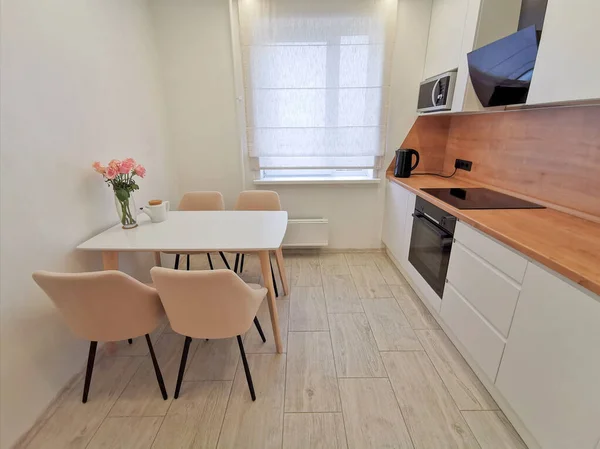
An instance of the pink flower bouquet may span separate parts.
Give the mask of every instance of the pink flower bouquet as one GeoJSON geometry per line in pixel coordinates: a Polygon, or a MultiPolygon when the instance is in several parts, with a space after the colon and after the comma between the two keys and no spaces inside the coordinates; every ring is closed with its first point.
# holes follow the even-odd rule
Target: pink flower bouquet
{"type": "Polygon", "coordinates": [[[145,176],[146,170],[142,165],[137,164],[133,158],[128,158],[122,161],[114,159],[109,162],[106,167],[99,162],[94,162],[93,167],[95,171],[103,175],[104,179],[108,186],[112,188],[115,194],[115,202],[121,223],[126,230],[137,226],[136,217],[136,210],[132,195],[133,192],[139,189],[134,177],[136,175],[142,178],[145,176]]]}

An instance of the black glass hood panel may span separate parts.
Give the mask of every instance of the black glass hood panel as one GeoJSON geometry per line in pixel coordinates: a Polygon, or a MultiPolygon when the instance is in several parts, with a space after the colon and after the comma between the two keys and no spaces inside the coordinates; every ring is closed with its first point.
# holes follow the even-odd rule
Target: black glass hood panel
{"type": "Polygon", "coordinates": [[[475,91],[481,103],[485,107],[525,103],[527,98],[538,50],[538,35],[533,25],[499,40],[468,53],[469,74],[475,91]]]}

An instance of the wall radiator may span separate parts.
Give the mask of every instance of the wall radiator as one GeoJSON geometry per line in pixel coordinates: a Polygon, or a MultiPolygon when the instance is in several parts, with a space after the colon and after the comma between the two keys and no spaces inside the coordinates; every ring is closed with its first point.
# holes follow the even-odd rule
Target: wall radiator
{"type": "Polygon", "coordinates": [[[283,247],[289,248],[294,247],[306,247],[304,248],[328,246],[329,229],[328,220],[323,218],[314,218],[312,219],[289,219],[286,233],[283,242],[283,247]]]}

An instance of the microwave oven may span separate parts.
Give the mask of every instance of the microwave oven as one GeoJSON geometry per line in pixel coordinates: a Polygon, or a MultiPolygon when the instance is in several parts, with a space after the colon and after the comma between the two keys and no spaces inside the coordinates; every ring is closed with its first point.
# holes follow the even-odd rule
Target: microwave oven
{"type": "Polygon", "coordinates": [[[449,71],[421,82],[419,92],[417,110],[419,112],[431,112],[436,111],[451,110],[456,78],[456,71],[449,71]]]}

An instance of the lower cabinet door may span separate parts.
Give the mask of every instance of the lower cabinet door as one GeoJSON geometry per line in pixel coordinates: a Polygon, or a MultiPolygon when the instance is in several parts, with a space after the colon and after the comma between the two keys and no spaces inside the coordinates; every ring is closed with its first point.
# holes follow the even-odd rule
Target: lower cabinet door
{"type": "Polygon", "coordinates": [[[408,197],[409,193],[406,189],[393,182],[388,180],[387,183],[384,222],[382,236],[382,240],[389,250],[394,256],[400,262],[404,251],[404,235],[406,231],[405,223],[408,197]]]}
{"type": "Polygon", "coordinates": [[[497,387],[543,449],[595,449],[600,435],[600,298],[592,293],[588,294],[536,265],[529,262],[496,382],[497,387]]]}
{"type": "Polygon", "coordinates": [[[449,282],[445,287],[440,313],[442,320],[449,326],[453,333],[467,350],[473,359],[485,373],[492,383],[495,379],[505,345],[505,342],[495,329],[481,316],[475,311],[474,307],[465,300],[449,282]]]}

